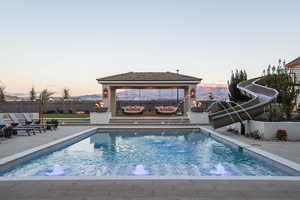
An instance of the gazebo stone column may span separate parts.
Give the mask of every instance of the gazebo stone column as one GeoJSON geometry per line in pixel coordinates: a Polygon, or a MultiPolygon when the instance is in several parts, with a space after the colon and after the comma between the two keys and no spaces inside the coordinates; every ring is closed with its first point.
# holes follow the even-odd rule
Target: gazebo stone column
{"type": "Polygon", "coordinates": [[[184,112],[185,116],[186,114],[190,109],[190,102],[189,104],[190,100],[189,93],[189,89],[190,88],[186,87],[184,89],[184,112]]]}
{"type": "Polygon", "coordinates": [[[192,84],[190,85],[184,89],[184,99],[185,99],[184,103],[184,107],[185,113],[190,112],[191,112],[192,102],[196,100],[196,89],[197,85],[193,84],[192,86],[192,84]]]}
{"type": "Polygon", "coordinates": [[[108,112],[111,112],[111,102],[110,98],[111,94],[110,87],[109,85],[104,85],[103,83],[102,88],[102,100],[105,108],[106,107],[108,108],[108,112]],[[105,98],[104,94],[104,90],[107,90],[108,92],[108,94],[105,98]]]}
{"type": "Polygon", "coordinates": [[[112,116],[116,116],[116,88],[112,87],[110,87],[110,98],[111,102],[110,100],[111,105],[110,106],[110,111],[112,114],[112,116]]]}

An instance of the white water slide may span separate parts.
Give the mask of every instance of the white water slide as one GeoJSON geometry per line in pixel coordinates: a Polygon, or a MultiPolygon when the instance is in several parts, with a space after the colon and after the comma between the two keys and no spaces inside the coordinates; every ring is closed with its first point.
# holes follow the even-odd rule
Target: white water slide
{"type": "Polygon", "coordinates": [[[233,107],[216,112],[209,114],[210,124],[215,128],[219,128],[233,123],[240,122],[244,120],[250,120],[263,113],[266,105],[270,103],[275,99],[276,99],[278,95],[278,91],[272,88],[271,88],[257,84],[260,78],[255,78],[239,83],[237,87],[239,88],[244,95],[251,97],[252,99],[240,105],[233,106],[233,107]]]}

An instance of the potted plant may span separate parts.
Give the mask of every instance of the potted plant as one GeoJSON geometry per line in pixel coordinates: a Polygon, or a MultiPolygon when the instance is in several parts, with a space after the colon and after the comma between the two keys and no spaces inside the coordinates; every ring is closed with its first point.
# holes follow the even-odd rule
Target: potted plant
{"type": "Polygon", "coordinates": [[[280,129],[278,130],[277,130],[276,134],[276,138],[279,140],[283,141],[287,141],[287,135],[288,135],[286,130],[280,129]]]}

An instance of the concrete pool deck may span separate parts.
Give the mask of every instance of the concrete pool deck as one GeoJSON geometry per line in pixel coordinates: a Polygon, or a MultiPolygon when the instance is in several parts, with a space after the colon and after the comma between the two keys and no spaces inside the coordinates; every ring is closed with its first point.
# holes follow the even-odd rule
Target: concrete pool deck
{"type": "MultiPolygon", "coordinates": [[[[300,181],[296,180],[281,180],[280,176],[268,179],[260,179],[252,180],[245,177],[228,179],[227,177],[219,177],[216,179],[213,177],[207,177],[200,180],[195,180],[187,178],[185,180],[169,179],[150,179],[146,180],[141,177],[137,179],[115,178],[108,178],[101,180],[96,180],[92,177],[81,180],[75,177],[67,180],[62,177],[53,177],[53,179],[43,180],[38,177],[28,180],[25,179],[0,181],[0,194],[3,199],[168,199],[188,199],[192,200],[229,199],[233,200],[238,199],[244,200],[257,199],[299,199],[300,193],[300,181]]],[[[61,127],[56,131],[51,131],[33,136],[18,136],[14,138],[0,142],[0,156],[6,156],[16,153],[66,137],[91,128],[92,127],[72,127],[61,127]]],[[[300,151],[299,148],[289,156],[293,159],[293,155],[300,151]]],[[[243,138],[227,135],[243,141],[243,138]]],[[[270,146],[271,153],[275,153],[275,149],[270,146]]],[[[254,142],[250,140],[250,145],[254,142]]]]}
{"type": "MultiPolygon", "coordinates": [[[[263,150],[277,155],[292,161],[300,164],[300,141],[282,141],[258,140],[235,134],[231,132],[226,131],[226,128],[221,128],[217,130],[214,131],[226,136],[251,145],[263,150]]],[[[207,128],[213,130],[210,126],[204,126],[207,128]]]]}
{"type": "Polygon", "coordinates": [[[20,133],[20,135],[14,136],[11,138],[6,139],[2,138],[0,140],[0,158],[1,158],[22,152],[29,149],[60,139],[74,134],[91,128],[91,126],[59,126],[56,130],[52,131],[47,131],[43,133],[36,133],[36,135],[27,136],[27,134],[25,133],[20,133]]]}

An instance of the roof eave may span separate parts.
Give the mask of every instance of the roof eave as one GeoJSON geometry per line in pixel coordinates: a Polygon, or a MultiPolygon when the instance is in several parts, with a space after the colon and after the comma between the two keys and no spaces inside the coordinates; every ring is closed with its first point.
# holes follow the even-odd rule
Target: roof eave
{"type": "Polygon", "coordinates": [[[186,80],[170,81],[153,81],[149,80],[139,81],[135,81],[129,80],[131,81],[125,80],[121,81],[105,80],[101,80],[97,79],[98,83],[101,84],[149,84],[153,83],[160,84],[172,84],[172,83],[176,84],[180,83],[199,84],[202,80],[203,79],[195,80],[186,80]]]}

